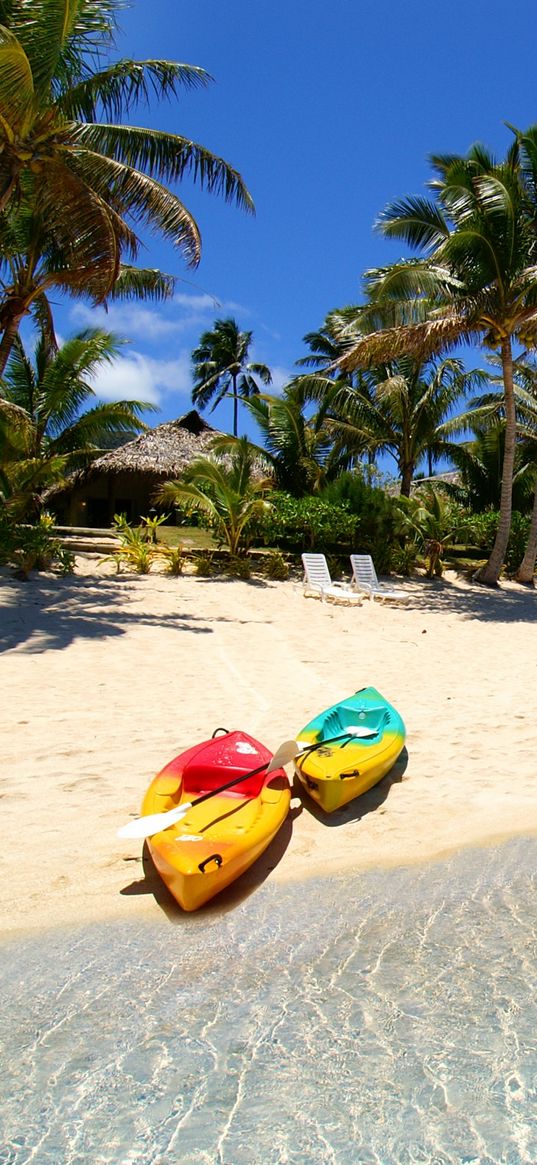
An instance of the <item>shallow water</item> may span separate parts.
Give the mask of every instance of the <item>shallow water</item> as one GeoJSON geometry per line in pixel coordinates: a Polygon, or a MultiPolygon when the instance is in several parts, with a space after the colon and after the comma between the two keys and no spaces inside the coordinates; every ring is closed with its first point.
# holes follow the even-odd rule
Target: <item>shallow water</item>
{"type": "Polygon", "coordinates": [[[537,932],[535,903],[537,842],[519,839],[497,849],[465,852],[439,864],[283,887],[267,883],[232,911],[143,925],[109,924],[4,944],[0,1002],[2,1043],[0,1165],[310,1165],[518,1165],[537,1162],[537,932]]]}

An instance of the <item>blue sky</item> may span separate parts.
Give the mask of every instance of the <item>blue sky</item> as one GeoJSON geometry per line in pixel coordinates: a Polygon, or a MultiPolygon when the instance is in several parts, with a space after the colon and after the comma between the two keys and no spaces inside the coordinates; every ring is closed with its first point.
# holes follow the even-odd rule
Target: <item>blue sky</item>
{"type": "MultiPolygon", "coordinates": [[[[210,148],[239,170],[255,201],[255,218],[184,182],[179,193],[202,229],[203,257],[198,270],[187,270],[178,252],[149,237],[141,261],[180,276],[175,300],[166,306],[132,304],[110,309],[108,315],[80,304],[65,307],[58,318],[61,333],[67,335],[88,324],[103,324],[129,341],[121,360],[99,380],[98,391],[107,398],[137,397],[154,401],[160,409],[151,424],[178,417],[191,406],[190,352],[216,318],[233,315],[242,329],[253,331],[253,358],[271,366],[276,388],[296,371],[295,361],[306,352],[303,335],[320,327],[329,309],[360,301],[362,271],[401,257],[400,243],[387,243],[372,228],[385,203],[405,194],[421,193],[430,174],[427,158],[432,152],[464,152],[478,139],[502,156],[512,139],[505,122],[523,129],[537,121],[537,76],[535,66],[536,9],[533,0],[516,0],[509,10],[503,0],[453,0],[434,3],[417,0],[254,0],[136,0],[122,15],[116,55],[138,58],[163,57],[202,66],[215,78],[207,89],[184,93],[176,102],[139,110],[133,121],[178,132],[210,148]]],[[[222,430],[231,427],[231,403],[225,402],[206,418],[222,430]]],[[[256,436],[242,409],[241,429],[256,436]]]]}

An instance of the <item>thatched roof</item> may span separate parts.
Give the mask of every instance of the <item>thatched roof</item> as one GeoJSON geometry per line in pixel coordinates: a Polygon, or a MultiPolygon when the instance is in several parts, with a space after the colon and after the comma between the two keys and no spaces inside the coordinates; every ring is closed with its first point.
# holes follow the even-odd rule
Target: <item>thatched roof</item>
{"type": "Polygon", "coordinates": [[[86,481],[97,474],[124,473],[149,474],[156,477],[173,478],[181,474],[188,464],[197,457],[208,454],[213,438],[219,433],[202,419],[195,409],[174,421],[164,423],[144,433],[133,440],[97,458],[86,471],[86,481]]]}

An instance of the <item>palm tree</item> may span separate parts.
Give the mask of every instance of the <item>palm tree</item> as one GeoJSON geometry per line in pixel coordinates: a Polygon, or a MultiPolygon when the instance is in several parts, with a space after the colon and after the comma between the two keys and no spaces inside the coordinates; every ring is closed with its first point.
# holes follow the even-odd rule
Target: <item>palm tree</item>
{"type": "Polygon", "coordinates": [[[338,472],[347,467],[347,460],[339,461],[334,448],[334,440],[327,426],[326,419],[334,386],[330,384],[325,390],[321,407],[315,412],[307,415],[307,406],[310,402],[309,377],[300,377],[285,386],[282,395],[260,394],[247,401],[247,406],[263,435],[264,447],[261,451],[271,464],[278,487],[297,497],[319,492],[338,472]]]}
{"type": "Polygon", "coordinates": [[[95,329],[85,331],[67,341],[59,350],[50,342],[49,334],[41,333],[33,364],[18,336],[15,340],[10,360],[1,386],[0,415],[3,419],[2,469],[20,510],[35,508],[42,488],[62,480],[68,472],[87,464],[100,452],[100,441],[112,435],[123,435],[128,439],[145,427],[139,418],[142,412],[154,408],[146,402],[132,401],[90,404],[96,397],[89,381],[99,367],[114,360],[120,347],[114,335],[95,329]]]}
{"type": "Polygon", "coordinates": [[[233,318],[216,320],[212,328],[202,334],[199,345],[192,352],[194,383],[192,401],[203,409],[213,400],[212,412],[228,393],[233,397],[233,436],[238,437],[238,399],[247,400],[259,392],[256,376],[267,386],[273,380],[269,369],[265,364],[248,362],[248,358],[253,332],[241,331],[233,318]]]}
{"type": "Polygon", "coordinates": [[[202,457],[192,463],[185,472],[182,481],[168,482],[159,490],[157,500],[167,507],[179,503],[204,515],[222,542],[226,544],[232,556],[237,556],[247,550],[249,539],[249,526],[270,507],[265,495],[273,488],[271,482],[255,475],[257,451],[245,437],[238,439],[223,435],[213,440],[214,457],[202,457]]]}
{"type": "MultiPolygon", "coordinates": [[[[395,460],[400,480],[400,494],[409,496],[413,479],[420,462],[425,456],[430,467],[443,458],[449,458],[453,447],[451,414],[455,405],[484,374],[477,372],[467,372],[460,360],[452,358],[441,360],[433,357],[423,360],[406,354],[391,362],[361,371],[355,385],[349,386],[337,381],[332,389],[326,423],[334,442],[338,442],[340,453],[346,448],[349,460],[353,453],[363,455],[365,449],[374,457],[378,452],[389,453],[395,460]]],[[[327,389],[326,381],[310,379],[309,388],[310,396],[324,399],[327,389]]]]}
{"type": "Polygon", "coordinates": [[[138,61],[122,59],[100,69],[100,58],[113,42],[118,0],[27,0],[0,0],[0,210],[17,217],[23,209],[46,227],[47,248],[65,251],[67,237],[77,253],[77,265],[91,277],[87,293],[100,302],[111,293],[124,256],[134,260],[140,247],[137,229],[147,227],[179,247],[189,265],[200,261],[200,238],[197,223],[170,187],[188,175],[202,187],[251,211],[254,204],[239,174],[222,159],[186,137],[120,123],[141,102],[175,96],[181,87],[205,86],[212,78],[201,68],[162,60],[138,61]]]}
{"type": "MultiPolygon", "coordinates": [[[[39,327],[43,327],[45,320],[48,331],[53,335],[54,326],[48,298],[51,291],[57,290],[75,297],[97,296],[92,274],[79,250],[77,241],[67,229],[61,237],[58,229],[52,237],[45,224],[26,207],[14,213],[8,211],[0,225],[0,375],[3,373],[22,320],[29,312],[33,314],[39,327]]],[[[117,300],[126,298],[151,299],[158,302],[172,297],[176,281],[173,277],[154,269],[143,269],[122,263],[108,299],[117,300]]]]}
{"type": "Polygon", "coordinates": [[[475,577],[492,586],[498,581],[510,533],[512,484],[516,438],[516,418],[513,379],[513,343],[517,341],[534,348],[537,343],[537,203],[534,195],[537,173],[537,125],[524,134],[518,134],[503,163],[497,163],[481,145],[474,146],[466,156],[434,156],[432,162],[437,175],[431,184],[435,199],[409,197],[386,207],[377,225],[386,237],[404,239],[422,256],[367,273],[366,282],[373,303],[400,308],[402,323],[360,340],[343,364],[351,368],[413,351],[423,357],[446,350],[459,341],[476,341],[499,355],[501,360],[505,411],[505,448],[503,461],[500,514],[496,538],[489,560],[475,577]]]}
{"type": "MultiPolygon", "coordinates": [[[[533,583],[537,554],[537,369],[534,360],[527,359],[524,352],[514,362],[514,389],[517,424],[517,441],[513,482],[513,507],[524,513],[531,511],[531,519],[524,556],[515,574],[516,580],[527,585],[533,583]]],[[[496,490],[488,500],[494,506],[498,505],[496,482],[492,481],[490,463],[497,465],[500,459],[498,451],[502,448],[505,434],[505,414],[501,378],[496,373],[489,376],[492,388],[488,393],[475,400],[473,408],[468,415],[468,421],[476,434],[475,442],[460,449],[460,463],[463,477],[482,491],[487,483],[490,491],[496,490]]],[[[498,361],[491,356],[490,364],[497,367],[498,361]]]]}
{"type": "MultiPolygon", "coordinates": [[[[321,402],[327,394],[333,398],[332,384],[355,391],[360,397],[371,401],[374,394],[374,377],[362,368],[348,369],[342,367],[342,361],[354,344],[356,330],[360,331],[361,307],[353,304],[329,312],[321,329],[307,334],[304,338],[310,349],[310,354],[296,361],[298,366],[311,368],[311,373],[302,376],[303,391],[311,401],[321,402]]],[[[359,439],[355,430],[348,445],[358,456],[367,458],[367,466],[364,470],[370,479],[376,457],[376,446],[359,439]]],[[[340,428],[339,457],[350,431],[345,436],[340,428]]]]}

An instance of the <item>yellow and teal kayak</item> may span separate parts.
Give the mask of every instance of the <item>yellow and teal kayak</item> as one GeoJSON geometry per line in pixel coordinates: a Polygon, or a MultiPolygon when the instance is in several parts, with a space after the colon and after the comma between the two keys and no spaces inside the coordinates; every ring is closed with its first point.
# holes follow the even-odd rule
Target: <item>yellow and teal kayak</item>
{"type": "Polygon", "coordinates": [[[363,793],[380,781],[390,771],[405,745],[405,728],[402,718],[393,706],[373,687],[366,687],[327,709],[312,720],[298,733],[297,742],[305,751],[295,759],[295,769],[298,779],[307,792],[327,813],[331,813],[363,793]]]}

